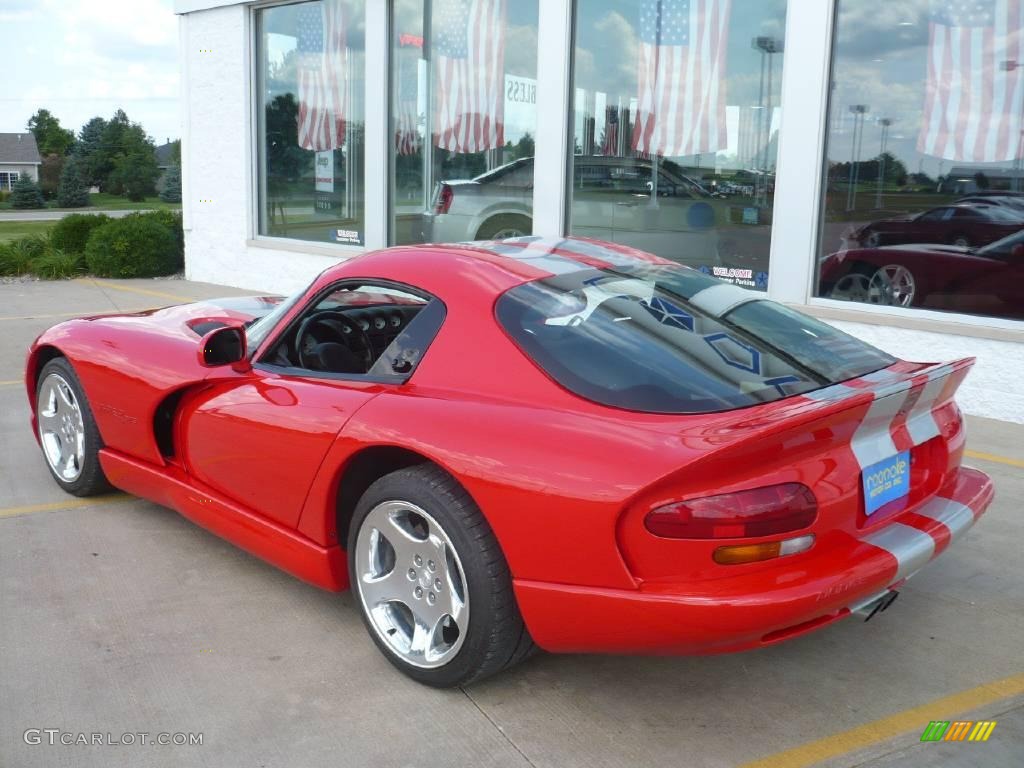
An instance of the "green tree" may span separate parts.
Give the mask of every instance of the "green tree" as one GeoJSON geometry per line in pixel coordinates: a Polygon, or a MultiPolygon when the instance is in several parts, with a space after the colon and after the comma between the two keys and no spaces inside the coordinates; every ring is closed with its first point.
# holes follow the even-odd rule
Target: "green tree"
{"type": "Polygon", "coordinates": [[[172,203],[180,203],[182,198],[181,181],[181,170],[179,165],[175,163],[169,166],[164,176],[164,183],[159,196],[162,201],[172,203]]]}
{"type": "Polygon", "coordinates": [[[55,154],[48,154],[43,157],[39,170],[39,185],[45,200],[51,200],[57,195],[63,168],[67,159],[65,155],[55,154]]]}
{"type": "Polygon", "coordinates": [[[44,208],[44,203],[43,196],[38,186],[27,173],[22,173],[12,189],[10,201],[12,207],[18,209],[23,209],[44,208]]]}
{"type": "Polygon", "coordinates": [[[60,207],[74,208],[87,206],[89,202],[88,185],[81,171],[82,161],[73,155],[66,162],[63,169],[57,194],[57,200],[60,207]]]}
{"type": "Polygon", "coordinates": [[[138,148],[118,157],[114,161],[114,168],[108,179],[108,187],[113,193],[126,195],[129,200],[138,202],[155,193],[155,185],[160,173],[152,148],[138,148]]]}
{"type": "Polygon", "coordinates": [[[63,156],[70,151],[75,142],[75,136],[73,131],[61,127],[59,120],[46,109],[40,109],[27,121],[27,129],[34,134],[40,154],[45,156],[52,154],[63,156]]]}
{"type": "Polygon", "coordinates": [[[88,186],[97,186],[105,179],[105,173],[109,172],[109,168],[104,171],[100,166],[103,161],[102,144],[106,121],[100,117],[94,117],[84,124],[80,132],[73,153],[80,161],[79,171],[88,186]]]}

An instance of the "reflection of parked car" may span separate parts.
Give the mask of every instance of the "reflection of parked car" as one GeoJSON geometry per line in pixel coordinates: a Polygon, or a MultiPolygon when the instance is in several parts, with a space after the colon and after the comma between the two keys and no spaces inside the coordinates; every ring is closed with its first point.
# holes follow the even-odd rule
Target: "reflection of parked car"
{"type": "Polygon", "coordinates": [[[1005,194],[1007,195],[973,195],[959,199],[953,204],[960,205],[969,205],[973,206],[986,205],[990,205],[1009,209],[1016,212],[1024,212],[1024,197],[1005,194]]]}
{"type": "Polygon", "coordinates": [[[1024,214],[1011,209],[989,204],[967,205],[963,203],[937,207],[911,216],[876,221],[865,225],[853,233],[853,240],[866,247],[912,243],[946,243],[959,246],[978,246],[993,242],[1024,228],[1024,214]]]}
{"type": "Polygon", "coordinates": [[[1024,232],[1020,232],[978,249],[939,245],[892,246],[869,249],[854,249],[833,254],[823,259],[820,268],[820,295],[839,299],[904,306],[923,306],[931,296],[958,297],[967,302],[977,299],[997,298],[1007,305],[1010,314],[1019,314],[1024,306],[1024,232]]]}
{"type": "MultiPolygon", "coordinates": [[[[716,224],[727,223],[728,204],[713,197],[700,183],[684,174],[682,168],[668,160],[659,164],[656,200],[652,198],[652,164],[650,160],[605,156],[575,156],[572,218],[574,234],[620,243],[691,265],[714,265],[719,263],[716,224]]],[[[524,158],[490,171],[471,180],[438,182],[425,224],[424,239],[433,242],[448,242],[521,236],[532,232],[533,158],[524,158]]]]}

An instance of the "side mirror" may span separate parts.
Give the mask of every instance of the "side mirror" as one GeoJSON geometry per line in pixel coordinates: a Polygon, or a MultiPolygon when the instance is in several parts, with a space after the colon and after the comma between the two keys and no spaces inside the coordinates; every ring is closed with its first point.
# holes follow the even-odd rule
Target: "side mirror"
{"type": "Polygon", "coordinates": [[[1012,259],[1019,262],[1024,262],[1024,244],[1018,243],[1012,247],[1010,254],[1012,259]]]}
{"type": "Polygon", "coordinates": [[[234,371],[244,372],[250,369],[247,358],[247,346],[244,326],[237,325],[218,328],[211,331],[202,338],[199,355],[201,366],[212,368],[230,365],[234,371]]]}

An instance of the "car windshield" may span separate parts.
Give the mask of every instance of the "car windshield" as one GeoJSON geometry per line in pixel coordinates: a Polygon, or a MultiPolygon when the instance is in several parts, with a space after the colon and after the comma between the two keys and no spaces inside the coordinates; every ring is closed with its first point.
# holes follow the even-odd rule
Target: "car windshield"
{"type": "Polygon", "coordinates": [[[834,328],[775,303],[761,299],[759,294],[718,281],[691,269],[672,265],[640,265],[626,268],[582,270],[520,285],[503,294],[496,306],[497,319],[525,353],[563,387],[588,400],[626,410],[656,413],[705,413],[751,406],[818,389],[892,365],[894,358],[834,328]]]}
{"type": "Polygon", "coordinates": [[[271,312],[257,319],[247,326],[246,333],[247,348],[250,354],[256,350],[281,318],[305,295],[309,286],[289,296],[278,304],[271,312]]]}
{"type": "Polygon", "coordinates": [[[1009,253],[1015,245],[1024,245],[1024,231],[1020,231],[989,244],[977,250],[976,254],[992,257],[999,257],[1009,253]]]}

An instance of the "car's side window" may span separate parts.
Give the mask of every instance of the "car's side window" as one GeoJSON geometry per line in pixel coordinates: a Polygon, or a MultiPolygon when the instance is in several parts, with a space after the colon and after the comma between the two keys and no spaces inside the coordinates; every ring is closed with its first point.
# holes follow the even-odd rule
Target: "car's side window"
{"type": "Polygon", "coordinates": [[[416,289],[385,282],[347,280],[321,292],[290,324],[258,362],[264,366],[310,375],[401,381],[410,376],[443,323],[446,309],[440,300],[416,289]]]}

